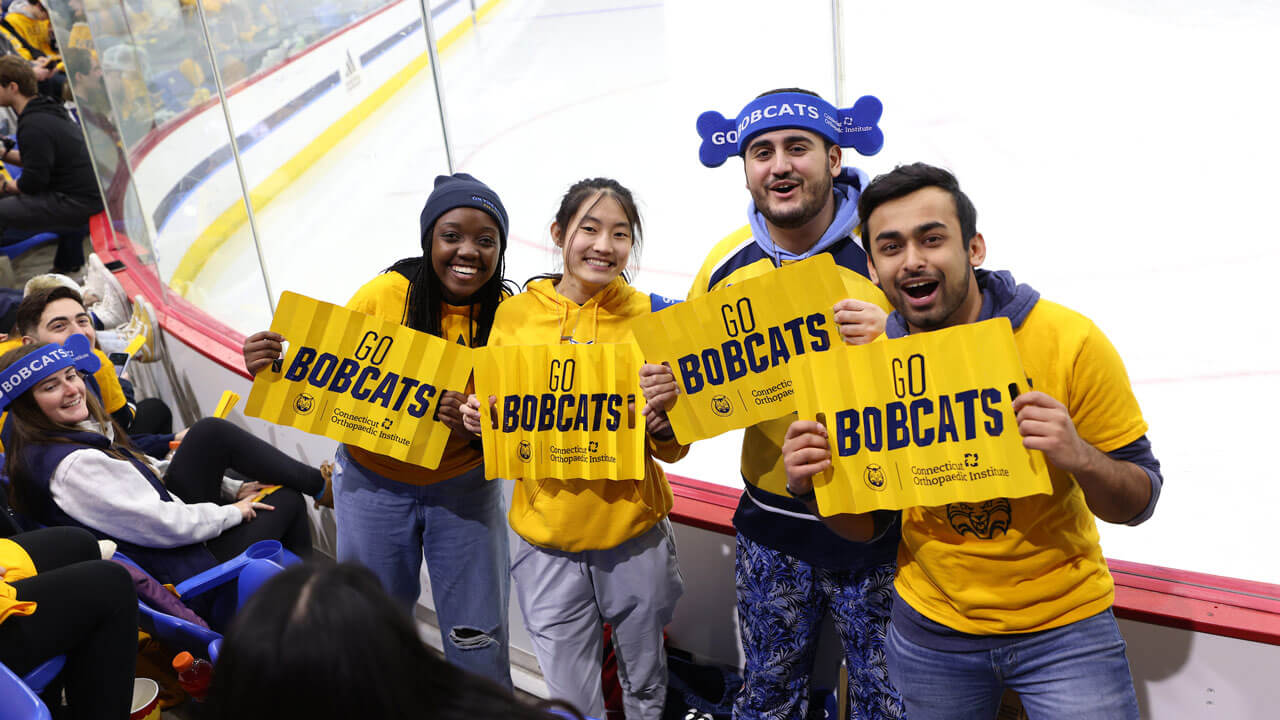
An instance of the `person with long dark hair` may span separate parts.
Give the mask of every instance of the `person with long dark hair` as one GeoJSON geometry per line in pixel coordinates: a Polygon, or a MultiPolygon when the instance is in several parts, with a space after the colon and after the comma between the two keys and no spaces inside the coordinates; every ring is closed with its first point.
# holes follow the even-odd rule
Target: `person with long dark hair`
{"type": "Polygon", "coordinates": [[[318,494],[326,482],[319,470],[295,461],[268,444],[224,420],[207,418],[194,424],[166,470],[162,473],[103,410],[96,394],[87,389],[81,372],[93,372],[98,362],[84,336],[76,334],[63,345],[45,343],[21,346],[0,356],[0,409],[7,408],[5,461],[14,508],[43,525],[83,527],[101,539],[114,540],[125,553],[162,583],[176,583],[234,557],[259,539],[277,539],[298,556],[311,553],[310,527],[301,493],[318,494]],[[241,483],[224,478],[227,469],[284,486],[258,502],[263,487],[257,480],[241,483]]]}
{"type": "Polygon", "coordinates": [[[310,720],[398,720],[402,718],[556,720],[554,715],[524,704],[493,682],[444,661],[419,638],[414,623],[369,570],[352,562],[330,566],[298,564],[267,581],[246,603],[227,631],[207,703],[212,720],[277,720],[281,718],[306,718],[310,720]]]}
{"type": "MultiPolygon", "coordinates": [[[[485,480],[481,449],[462,425],[460,408],[466,395],[445,390],[439,405],[439,418],[453,430],[438,468],[430,470],[350,445],[338,448],[334,481],[338,560],[359,562],[369,568],[407,611],[415,605],[420,592],[420,569],[425,556],[447,659],[510,689],[507,612],[509,591],[508,545],[502,484],[485,480]]],[[[497,193],[470,175],[439,176],[420,216],[421,256],[399,261],[359,289],[346,308],[394,322],[471,348],[485,345],[500,301],[514,291],[504,279],[504,257],[508,239],[508,215],[497,193]]],[[[246,339],[243,349],[247,370],[254,375],[282,356],[284,338],[275,332],[259,332],[246,339]]]]}

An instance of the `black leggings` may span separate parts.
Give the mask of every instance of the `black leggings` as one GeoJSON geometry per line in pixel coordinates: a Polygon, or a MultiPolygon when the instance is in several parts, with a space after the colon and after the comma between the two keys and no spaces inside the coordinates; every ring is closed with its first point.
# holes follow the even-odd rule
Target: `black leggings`
{"type": "Polygon", "coordinates": [[[133,419],[128,428],[130,435],[150,434],[159,435],[167,435],[172,433],[173,420],[172,412],[164,402],[157,398],[146,398],[137,402],[133,419]]]}
{"type": "Polygon", "coordinates": [[[79,528],[54,527],[16,535],[10,539],[22,546],[34,563],[39,575],[12,583],[18,599],[37,602],[34,614],[27,616],[12,615],[0,624],[0,660],[20,677],[54,656],[66,654],[66,664],[61,674],[72,718],[125,718],[129,717],[137,647],[138,614],[136,593],[129,573],[114,563],[100,559],[99,547],[93,535],[79,528]]]}
{"type": "Polygon", "coordinates": [[[228,469],[265,484],[277,484],[285,486],[262,500],[276,509],[259,511],[255,519],[232,528],[205,544],[220,562],[234,557],[254,542],[264,539],[279,539],[286,548],[304,558],[311,554],[310,527],[304,499],[299,493],[313,497],[324,489],[324,480],[318,468],[308,466],[284,454],[271,445],[227,421],[215,418],[204,418],[191,427],[175,454],[164,479],[167,488],[187,503],[212,502],[222,504],[221,490],[222,478],[228,469]]]}

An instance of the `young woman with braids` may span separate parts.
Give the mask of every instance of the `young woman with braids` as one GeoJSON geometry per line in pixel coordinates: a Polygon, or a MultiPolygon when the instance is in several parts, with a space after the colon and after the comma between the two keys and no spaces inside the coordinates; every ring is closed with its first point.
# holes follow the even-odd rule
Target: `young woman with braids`
{"type": "MultiPolygon", "coordinates": [[[[439,416],[453,431],[438,470],[426,469],[348,445],[338,449],[334,483],[338,559],[368,566],[402,607],[412,609],[420,593],[419,572],[425,555],[447,660],[510,689],[511,685],[508,656],[507,609],[509,589],[508,551],[502,483],[485,481],[480,446],[463,427],[460,410],[466,395],[446,390],[440,402],[439,416]]],[[[512,292],[503,275],[509,218],[497,193],[468,174],[438,177],[420,217],[423,256],[399,261],[358,290],[346,307],[471,347],[485,345],[500,301],[512,292]]],[[[243,347],[247,370],[253,375],[281,356],[283,336],[262,331],[249,337],[243,347]]]]}

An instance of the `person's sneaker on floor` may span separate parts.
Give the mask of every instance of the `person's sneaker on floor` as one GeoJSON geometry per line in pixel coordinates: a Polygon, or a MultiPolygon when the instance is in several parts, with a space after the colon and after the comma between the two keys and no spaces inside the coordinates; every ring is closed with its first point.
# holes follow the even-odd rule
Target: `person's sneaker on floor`
{"type": "Polygon", "coordinates": [[[131,314],[130,303],[126,292],[119,282],[105,266],[96,254],[89,254],[85,279],[85,302],[92,305],[90,309],[107,328],[116,327],[129,321],[131,314]]]}

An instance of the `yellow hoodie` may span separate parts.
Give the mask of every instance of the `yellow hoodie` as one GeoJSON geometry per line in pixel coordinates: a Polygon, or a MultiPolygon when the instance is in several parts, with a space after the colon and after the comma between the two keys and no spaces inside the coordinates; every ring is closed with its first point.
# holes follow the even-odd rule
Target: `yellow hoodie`
{"type": "MultiPolygon", "coordinates": [[[[674,440],[663,442],[647,437],[645,476],[640,479],[608,480],[548,480],[516,482],[508,519],[514,531],[533,545],[569,552],[612,548],[647,531],[670,512],[673,502],[671,489],[655,457],[670,463],[682,458],[689,449],[674,440]]],[[[540,345],[565,342],[586,343],[631,343],[630,319],[650,312],[650,298],[618,277],[581,306],[557,292],[551,279],[531,281],[524,292],[503,302],[497,312],[488,345],[540,345]]]]}

